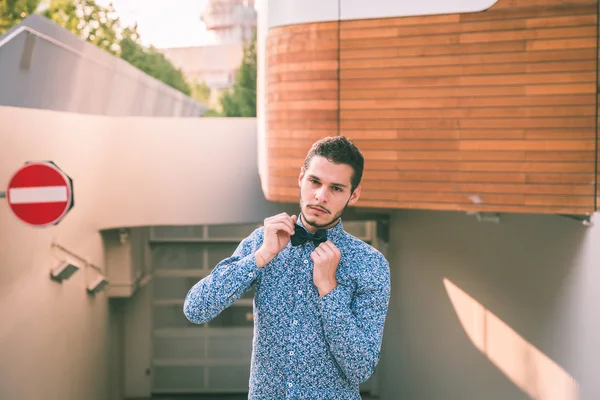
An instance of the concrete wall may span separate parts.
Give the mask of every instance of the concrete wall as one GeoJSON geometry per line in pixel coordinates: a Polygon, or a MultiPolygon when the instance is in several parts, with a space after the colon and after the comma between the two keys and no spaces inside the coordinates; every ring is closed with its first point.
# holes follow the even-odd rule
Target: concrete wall
{"type": "Polygon", "coordinates": [[[39,15],[32,15],[0,38],[0,106],[24,107],[113,116],[200,116],[206,111],[206,107],[189,97],[139,70],[123,60],[82,40],[75,35],[39,15]],[[35,33],[23,31],[12,37],[15,32],[26,27],[35,33]]]}
{"type": "MultiPolygon", "coordinates": [[[[0,338],[0,399],[118,399],[121,394],[145,395],[149,389],[142,343],[134,353],[125,354],[133,342],[140,343],[148,309],[141,290],[134,299],[109,302],[103,292],[91,298],[85,291],[85,275],[82,270],[60,285],[48,279],[48,272],[63,254],[50,246],[54,241],[105,269],[101,229],[132,226],[257,222],[284,209],[263,200],[256,168],[256,120],[224,119],[113,118],[24,109],[0,108],[0,119],[21,122],[0,125],[0,191],[4,191],[11,174],[27,160],[53,160],[74,179],[76,206],[58,226],[36,230],[19,222],[0,198],[0,338]]],[[[600,226],[586,227],[572,220],[556,216],[502,215],[500,224],[481,223],[462,213],[413,211],[393,211],[389,247],[392,274],[392,293],[380,366],[382,400],[543,399],[599,399],[600,315],[597,310],[600,294],[600,226]]]]}
{"type": "Polygon", "coordinates": [[[452,212],[398,211],[392,213],[390,255],[392,270],[392,296],[385,331],[381,366],[383,399],[417,400],[422,399],[458,400],[471,399],[506,400],[534,398],[563,400],[600,398],[600,346],[597,339],[600,335],[600,228],[596,214],[596,226],[586,227],[572,220],[557,216],[521,215],[502,215],[500,224],[477,222],[474,217],[452,212]]]}
{"type": "Polygon", "coordinates": [[[139,298],[109,302],[104,291],[92,297],[86,293],[86,273],[80,271],[60,284],[49,280],[49,271],[66,254],[51,245],[55,243],[106,271],[101,230],[118,227],[260,222],[267,216],[279,212],[281,206],[267,203],[261,193],[256,163],[256,123],[254,119],[156,118],[115,118],[37,110],[0,107],[0,121],[19,121],[0,125],[0,191],[5,191],[10,178],[26,161],[52,160],[74,180],[75,206],[59,225],[41,229],[32,228],[22,223],[12,214],[5,199],[0,199],[0,314],[3,318],[0,327],[0,398],[25,400],[54,399],[118,400],[122,393],[142,394],[148,389],[143,362],[135,355],[124,355],[129,344],[140,340],[140,326],[144,326],[143,290],[139,298]]]}

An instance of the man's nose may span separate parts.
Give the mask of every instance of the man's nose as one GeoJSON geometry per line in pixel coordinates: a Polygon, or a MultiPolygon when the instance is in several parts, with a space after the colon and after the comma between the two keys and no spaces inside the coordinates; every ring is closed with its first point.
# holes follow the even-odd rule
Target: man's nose
{"type": "Polygon", "coordinates": [[[316,199],[322,202],[326,202],[327,200],[327,188],[324,186],[321,187],[321,188],[317,190],[316,195],[316,199]]]}

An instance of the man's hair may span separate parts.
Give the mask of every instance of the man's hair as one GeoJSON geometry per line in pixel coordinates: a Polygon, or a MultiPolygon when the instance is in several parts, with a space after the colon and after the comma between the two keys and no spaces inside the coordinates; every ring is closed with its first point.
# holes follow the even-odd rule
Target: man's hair
{"type": "Polygon", "coordinates": [[[324,137],[313,144],[306,157],[304,163],[304,170],[307,171],[311,160],[315,155],[324,157],[333,163],[349,165],[354,171],[351,179],[352,193],[360,183],[362,178],[364,163],[364,158],[360,151],[351,140],[343,136],[324,137]]]}

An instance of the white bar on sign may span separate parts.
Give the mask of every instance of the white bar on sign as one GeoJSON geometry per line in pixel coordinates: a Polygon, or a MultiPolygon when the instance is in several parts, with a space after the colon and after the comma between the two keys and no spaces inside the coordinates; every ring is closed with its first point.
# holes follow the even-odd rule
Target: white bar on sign
{"type": "Polygon", "coordinates": [[[9,198],[11,204],[40,203],[65,202],[68,200],[67,195],[67,186],[49,186],[47,187],[33,187],[15,188],[9,189],[9,198]]]}

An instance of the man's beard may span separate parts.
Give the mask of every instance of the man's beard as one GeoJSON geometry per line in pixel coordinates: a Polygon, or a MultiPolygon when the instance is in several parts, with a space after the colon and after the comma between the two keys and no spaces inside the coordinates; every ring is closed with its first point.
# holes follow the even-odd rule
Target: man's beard
{"type": "Polygon", "coordinates": [[[345,205],[343,209],[336,214],[329,222],[322,224],[317,224],[319,223],[309,221],[302,211],[303,211],[303,207],[302,200],[301,197],[299,201],[300,210],[302,213],[302,222],[307,225],[309,225],[317,229],[322,229],[329,226],[334,224],[344,213],[347,209],[350,198],[348,200],[345,205]]]}

